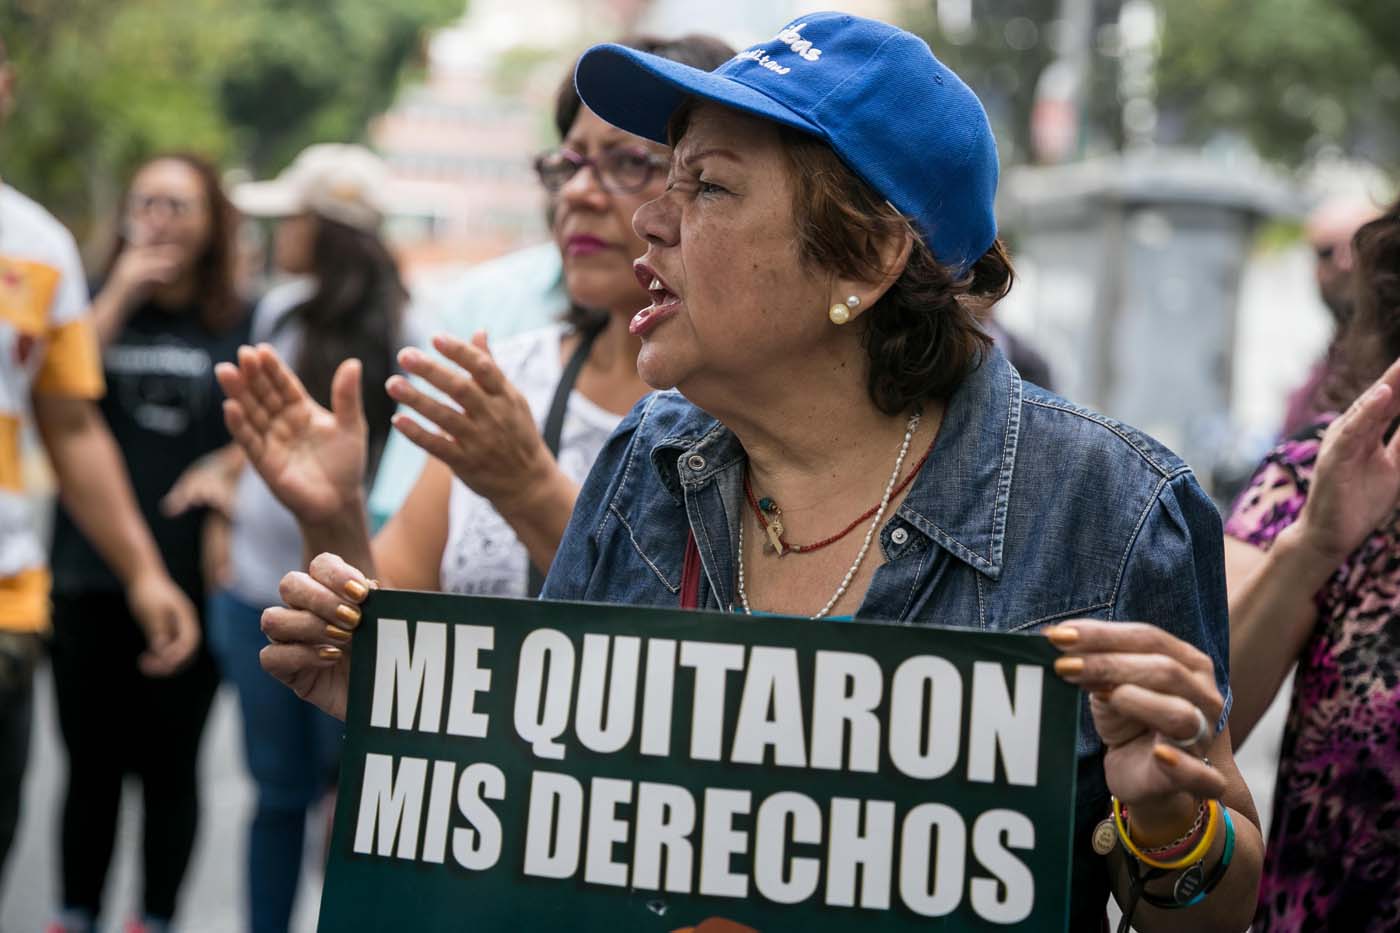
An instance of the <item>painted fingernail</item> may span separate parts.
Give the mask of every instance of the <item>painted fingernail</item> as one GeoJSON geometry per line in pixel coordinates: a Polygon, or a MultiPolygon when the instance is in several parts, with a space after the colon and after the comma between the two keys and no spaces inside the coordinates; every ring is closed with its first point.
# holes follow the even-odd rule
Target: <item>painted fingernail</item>
{"type": "Polygon", "coordinates": [[[358,602],[364,599],[368,594],[368,589],[364,584],[357,580],[352,579],[347,581],[343,586],[343,590],[349,598],[358,602]]]}
{"type": "Polygon", "coordinates": [[[346,641],[350,640],[352,636],[350,632],[332,625],[326,625],[325,630],[325,634],[329,637],[341,641],[346,641]]]}
{"type": "Polygon", "coordinates": [[[339,660],[343,655],[342,649],[332,646],[323,646],[318,649],[319,657],[326,660],[339,660]]]}
{"type": "Polygon", "coordinates": [[[1078,630],[1071,626],[1054,626],[1045,630],[1045,634],[1050,641],[1057,646],[1066,647],[1074,644],[1079,640],[1080,634],[1078,630]]]}
{"type": "Polygon", "coordinates": [[[1153,747],[1153,755],[1161,762],[1169,766],[1176,766],[1180,761],[1180,754],[1176,749],[1165,745],[1158,744],[1153,747]]]}
{"type": "Polygon", "coordinates": [[[353,630],[359,623],[361,619],[361,613],[357,608],[344,604],[339,604],[336,608],[335,613],[336,617],[344,624],[347,629],[353,630]]]}
{"type": "Polygon", "coordinates": [[[1084,659],[1076,657],[1063,657],[1058,659],[1054,663],[1054,669],[1057,674],[1063,677],[1070,677],[1082,674],[1085,667],[1085,663],[1084,659]]]}

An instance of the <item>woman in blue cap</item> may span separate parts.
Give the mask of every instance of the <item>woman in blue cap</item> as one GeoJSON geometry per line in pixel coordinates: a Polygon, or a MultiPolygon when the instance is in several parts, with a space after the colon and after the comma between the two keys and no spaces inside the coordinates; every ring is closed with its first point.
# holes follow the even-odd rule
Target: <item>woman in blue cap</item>
{"type": "MultiPolygon", "coordinates": [[[[639,136],[675,144],[666,192],[637,211],[633,224],[649,248],[634,268],[654,301],[632,319],[641,377],[656,389],[625,418],[585,483],[543,591],[550,598],[1043,632],[1065,652],[1055,669],[1087,692],[1078,779],[1072,930],[1098,930],[1112,888],[1140,930],[1243,930],[1252,915],[1262,853],[1255,809],[1232,758],[1228,729],[1227,621],[1220,518],[1184,463],[1148,437],[1024,383],[979,327],[979,314],[1007,292],[1012,274],[992,217],[998,158],[986,116],[975,95],[917,37],[882,23],[839,14],[814,14],[708,73],[614,45],[597,46],[582,57],[575,77],[583,101],[604,119],[639,136]]],[[[289,608],[266,612],[264,666],[310,701],[343,716],[349,660],[324,634],[326,623],[367,593],[365,554],[324,555],[283,582],[289,608]]],[[[276,423],[285,404],[249,378],[233,406],[259,423],[276,423]]]]}

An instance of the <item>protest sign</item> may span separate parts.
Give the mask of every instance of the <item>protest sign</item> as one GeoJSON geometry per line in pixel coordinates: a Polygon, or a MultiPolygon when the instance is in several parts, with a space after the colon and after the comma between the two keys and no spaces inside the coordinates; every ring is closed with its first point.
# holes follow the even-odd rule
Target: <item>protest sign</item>
{"type": "Polygon", "coordinates": [[[371,595],[354,642],[348,718],[335,823],[320,916],[320,930],[507,931],[847,930],[1065,930],[1067,917],[1078,695],[1049,670],[1056,653],[1041,637],[924,627],[743,617],[724,614],[378,591],[371,595]]]}

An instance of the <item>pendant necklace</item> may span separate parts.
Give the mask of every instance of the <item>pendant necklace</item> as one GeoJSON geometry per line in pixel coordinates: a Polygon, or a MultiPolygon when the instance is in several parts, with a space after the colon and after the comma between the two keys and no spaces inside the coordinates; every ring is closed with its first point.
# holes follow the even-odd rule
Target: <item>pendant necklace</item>
{"type": "MultiPolygon", "coordinates": [[[[900,472],[921,419],[921,410],[916,409],[910,416],[892,473],[885,487],[881,501],[874,511],[873,518],[858,554],[832,597],[811,619],[820,619],[825,617],[843,596],[862,565],[889,504],[895,495],[897,486],[901,490],[908,485],[909,478],[902,484],[898,483],[900,472]]],[[[737,588],[741,606],[746,614],[752,614],[745,587],[744,550],[744,520],[741,515],[738,536],[737,576],[737,588]]],[[[783,551],[781,522],[775,529],[772,523],[764,522],[770,545],[781,555],[783,551]]],[[[805,550],[813,550],[816,546],[806,546],[805,550]]],[[[910,478],[917,473],[917,469],[911,472],[910,478]]]]}

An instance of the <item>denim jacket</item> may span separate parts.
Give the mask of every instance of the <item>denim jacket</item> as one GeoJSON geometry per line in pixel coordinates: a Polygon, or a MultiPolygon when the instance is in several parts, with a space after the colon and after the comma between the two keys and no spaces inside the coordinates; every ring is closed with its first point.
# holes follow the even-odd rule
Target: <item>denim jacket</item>
{"type": "MultiPolygon", "coordinates": [[[[1143,434],[1024,382],[998,349],[991,351],[948,401],[934,448],[903,502],[878,533],[882,559],[856,618],[1020,633],[1073,617],[1150,621],[1202,650],[1214,660],[1217,685],[1229,709],[1227,612],[1221,520],[1183,461],[1143,434]]],[[[732,432],[673,391],[650,394],[627,416],[602,452],[580,494],[542,594],[546,598],[675,607],[678,603],[687,530],[693,532],[703,562],[700,606],[727,610],[735,604],[737,523],[744,509],[745,453],[732,432]]],[[[1080,732],[1073,930],[1099,929],[1107,886],[1104,861],[1087,846],[1093,827],[1108,808],[1099,743],[1084,702],[1080,732]]]]}

